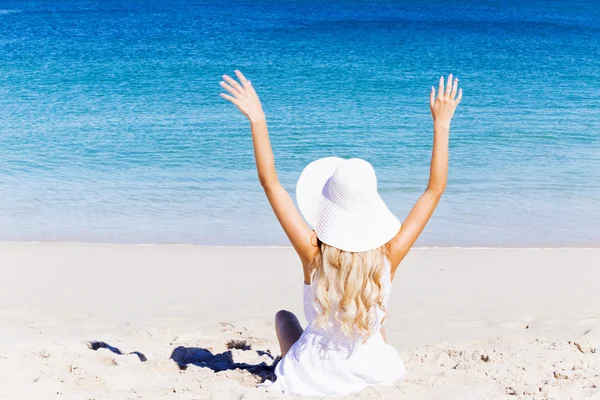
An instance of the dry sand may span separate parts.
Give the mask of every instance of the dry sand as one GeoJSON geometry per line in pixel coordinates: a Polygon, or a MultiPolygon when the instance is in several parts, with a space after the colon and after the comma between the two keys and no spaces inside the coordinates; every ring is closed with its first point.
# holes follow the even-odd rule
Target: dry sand
{"type": "MultiPolygon", "coordinates": [[[[255,386],[259,380],[272,375],[271,366],[278,349],[272,321],[275,311],[284,308],[302,314],[302,272],[295,255],[290,248],[269,248],[55,244],[0,244],[0,399],[255,399],[290,398],[255,386]]],[[[373,387],[347,398],[366,399],[600,399],[600,249],[414,249],[401,266],[394,283],[387,326],[388,339],[404,359],[410,375],[392,387],[373,387]]]]}

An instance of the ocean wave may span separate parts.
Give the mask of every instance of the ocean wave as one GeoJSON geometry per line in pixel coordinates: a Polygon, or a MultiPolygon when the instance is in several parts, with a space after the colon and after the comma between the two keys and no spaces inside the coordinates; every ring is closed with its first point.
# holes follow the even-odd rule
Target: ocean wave
{"type": "Polygon", "coordinates": [[[0,9],[0,15],[4,15],[8,14],[17,13],[21,11],[22,10],[5,9],[0,9]]]}

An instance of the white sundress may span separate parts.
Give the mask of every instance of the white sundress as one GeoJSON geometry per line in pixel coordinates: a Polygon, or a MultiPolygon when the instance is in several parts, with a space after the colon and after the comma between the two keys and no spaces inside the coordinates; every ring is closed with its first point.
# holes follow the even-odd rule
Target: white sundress
{"type": "MultiPolygon", "coordinates": [[[[395,348],[386,343],[379,331],[384,314],[383,310],[377,309],[376,333],[369,337],[366,342],[362,339],[354,340],[343,335],[338,322],[330,319],[328,327],[324,330],[316,325],[317,312],[313,306],[315,298],[315,285],[313,281],[310,285],[304,285],[304,310],[308,325],[299,339],[290,349],[277,365],[275,369],[276,381],[268,386],[287,394],[312,396],[343,395],[359,391],[371,385],[390,385],[406,374],[405,367],[395,348]]],[[[387,308],[391,287],[389,264],[386,259],[386,272],[382,283],[384,290],[384,304],[387,308]]]]}

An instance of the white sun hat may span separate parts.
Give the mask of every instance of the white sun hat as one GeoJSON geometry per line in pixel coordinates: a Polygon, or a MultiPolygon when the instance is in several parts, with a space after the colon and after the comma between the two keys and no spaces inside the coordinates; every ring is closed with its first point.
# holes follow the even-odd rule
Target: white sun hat
{"type": "Polygon", "coordinates": [[[385,244],[398,234],[401,223],[390,211],[377,192],[377,179],[372,165],[366,161],[358,158],[347,159],[328,157],[311,162],[303,171],[298,180],[296,190],[296,199],[301,213],[315,232],[321,242],[345,251],[360,252],[372,250],[385,244]]]}

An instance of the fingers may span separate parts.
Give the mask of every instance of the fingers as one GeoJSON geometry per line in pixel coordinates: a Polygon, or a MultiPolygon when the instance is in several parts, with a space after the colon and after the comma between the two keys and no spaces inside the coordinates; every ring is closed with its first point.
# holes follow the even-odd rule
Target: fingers
{"type": "Polygon", "coordinates": [[[449,74],[447,83],[446,88],[445,95],[448,96],[450,95],[452,88],[453,85],[451,84],[453,83],[452,80],[453,75],[451,74],[449,74]]]}
{"type": "MultiPolygon", "coordinates": [[[[438,100],[454,100],[456,96],[458,89],[458,78],[453,78],[453,74],[450,74],[447,79],[447,83],[445,83],[444,76],[440,77],[438,92],[438,97],[437,95],[438,100]]],[[[435,92],[434,88],[432,86],[432,91],[435,92]]],[[[435,103],[435,95],[433,98],[435,103]]]]}
{"type": "Polygon", "coordinates": [[[250,83],[242,73],[241,71],[237,70],[234,71],[234,72],[242,84],[242,85],[244,88],[248,88],[249,85],[250,87],[250,83]]]}
{"type": "Polygon", "coordinates": [[[458,80],[459,79],[455,78],[452,85],[452,90],[450,94],[450,99],[453,100],[455,99],[457,90],[458,88],[458,80]]]}
{"type": "Polygon", "coordinates": [[[238,105],[238,100],[235,98],[223,93],[220,93],[220,96],[231,102],[236,105],[238,105]]]}
{"type": "Polygon", "coordinates": [[[221,87],[222,87],[230,93],[237,98],[240,97],[242,97],[242,95],[238,90],[231,86],[226,83],[227,82],[221,81],[220,83],[221,87]]]}
{"type": "Polygon", "coordinates": [[[432,86],[430,94],[430,107],[432,108],[434,107],[435,99],[435,90],[433,86],[432,86]]]}
{"type": "Polygon", "coordinates": [[[245,95],[245,89],[235,80],[227,75],[223,75],[223,79],[239,92],[240,95],[245,95]]]}
{"type": "Polygon", "coordinates": [[[249,80],[247,80],[247,91],[251,96],[255,96],[258,97],[258,96],[253,86],[252,87],[252,82],[249,80]]]}
{"type": "Polygon", "coordinates": [[[457,106],[460,102],[462,98],[462,88],[461,88],[458,93],[458,99],[457,97],[456,101],[457,106]]]}

